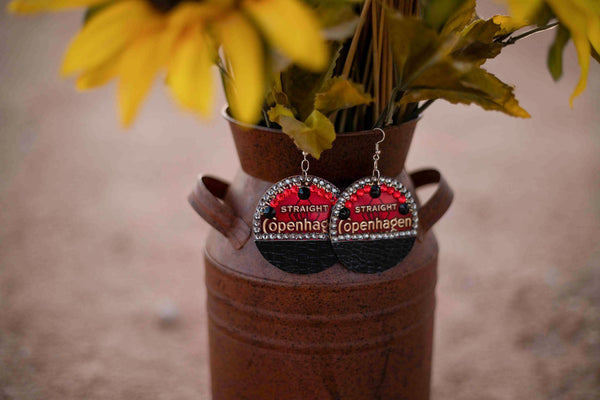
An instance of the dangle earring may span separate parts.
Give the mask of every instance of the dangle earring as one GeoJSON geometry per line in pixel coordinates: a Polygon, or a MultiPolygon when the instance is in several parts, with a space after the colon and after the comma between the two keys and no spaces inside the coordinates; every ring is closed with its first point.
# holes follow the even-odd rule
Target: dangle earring
{"type": "Polygon", "coordinates": [[[339,194],[339,189],[329,182],[321,178],[308,175],[309,163],[307,152],[303,152],[303,159],[301,163],[302,174],[286,178],[276,183],[267,190],[259,201],[253,220],[253,233],[256,246],[265,259],[274,266],[286,272],[300,274],[306,274],[319,272],[333,265],[337,260],[329,239],[329,222],[332,208],[339,194]]]}
{"type": "Polygon", "coordinates": [[[417,206],[411,194],[402,183],[395,179],[381,176],[377,165],[381,154],[379,146],[385,139],[385,131],[380,128],[374,128],[384,136],[375,145],[374,163],[372,176],[360,179],[346,188],[339,198],[333,209],[330,226],[330,235],[333,248],[340,262],[353,272],[368,273],[375,273],[384,271],[396,265],[407,256],[413,246],[417,235],[418,223],[417,206]]]}

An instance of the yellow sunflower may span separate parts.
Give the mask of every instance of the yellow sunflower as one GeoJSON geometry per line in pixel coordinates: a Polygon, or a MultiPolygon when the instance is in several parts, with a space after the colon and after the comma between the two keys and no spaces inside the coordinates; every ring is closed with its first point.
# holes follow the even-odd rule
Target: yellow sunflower
{"type": "MultiPolygon", "coordinates": [[[[598,55],[600,51],[600,0],[507,0],[511,9],[512,14],[518,23],[535,21],[537,14],[545,14],[544,7],[548,7],[558,20],[562,28],[568,31],[567,41],[570,36],[576,49],[581,72],[579,80],[571,96],[570,101],[572,107],[574,98],[578,96],[585,90],[593,48],[598,55]]],[[[562,46],[566,43],[566,39],[562,46]]]]}
{"type": "Polygon", "coordinates": [[[234,117],[244,122],[253,123],[259,119],[265,91],[266,72],[269,68],[269,51],[274,50],[301,66],[310,70],[320,70],[328,64],[328,50],[319,30],[319,25],[310,8],[299,0],[214,0],[192,1],[170,0],[15,0],[8,5],[10,11],[24,14],[92,6],[93,13],[67,49],[61,73],[66,76],[77,75],[77,87],[83,90],[100,86],[114,78],[118,78],[118,99],[121,121],[126,127],[133,121],[157,74],[166,70],[168,84],[179,105],[203,115],[211,111],[213,94],[211,66],[217,64],[222,72],[228,101],[234,117]],[[219,57],[218,47],[223,50],[219,57]]]}

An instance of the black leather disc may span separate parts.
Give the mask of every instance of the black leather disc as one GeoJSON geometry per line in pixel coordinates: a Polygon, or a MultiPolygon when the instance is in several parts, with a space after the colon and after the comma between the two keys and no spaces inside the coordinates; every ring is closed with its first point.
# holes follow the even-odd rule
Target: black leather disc
{"type": "Polygon", "coordinates": [[[353,183],[341,194],[333,209],[330,226],[330,235],[334,251],[342,264],[352,271],[363,273],[376,273],[384,271],[397,265],[408,255],[414,244],[417,235],[418,219],[416,204],[410,192],[397,180],[384,177],[379,178],[367,177],[353,183]]]}
{"type": "Polygon", "coordinates": [[[253,218],[253,230],[256,246],[266,260],[275,267],[290,273],[305,274],[319,272],[334,264],[337,260],[329,239],[329,223],[332,208],[336,201],[339,190],[332,184],[320,178],[312,176],[293,176],[278,182],[268,189],[260,200],[253,218]]]}

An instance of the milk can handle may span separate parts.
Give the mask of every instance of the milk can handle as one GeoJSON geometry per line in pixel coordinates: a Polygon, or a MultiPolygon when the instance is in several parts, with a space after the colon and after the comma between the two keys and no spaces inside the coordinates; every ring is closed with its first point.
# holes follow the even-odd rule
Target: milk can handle
{"type": "Polygon", "coordinates": [[[232,208],[223,201],[229,187],[229,184],[217,178],[205,175],[198,177],[197,184],[192,192],[188,197],[188,201],[195,211],[207,222],[213,227],[224,235],[231,243],[236,250],[241,249],[247,241],[250,236],[250,227],[240,218],[235,214],[232,208]]]}
{"type": "Polygon", "coordinates": [[[434,169],[425,169],[411,173],[410,176],[414,186],[416,188],[430,184],[438,184],[437,189],[427,202],[419,208],[418,212],[419,220],[418,239],[421,240],[424,236],[432,227],[445,213],[451,205],[453,198],[453,192],[446,181],[443,177],[440,172],[434,169]]]}

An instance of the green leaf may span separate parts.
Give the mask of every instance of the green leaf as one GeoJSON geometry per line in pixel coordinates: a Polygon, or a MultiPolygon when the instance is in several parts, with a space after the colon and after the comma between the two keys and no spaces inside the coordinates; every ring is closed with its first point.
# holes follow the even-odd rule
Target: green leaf
{"type": "Polygon", "coordinates": [[[316,94],[322,86],[326,79],[328,78],[325,73],[313,73],[300,68],[296,66],[292,66],[281,74],[282,89],[289,100],[291,108],[296,111],[298,116],[302,119],[307,117],[311,113],[314,108],[314,99],[316,94]]]}
{"type": "Polygon", "coordinates": [[[273,122],[279,123],[277,118],[284,117],[290,117],[295,119],[294,114],[290,109],[280,104],[276,104],[273,108],[272,106],[267,113],[269,117],[269,119],[273,122]]]}
{"type": "Polygon", "coordinates": [[[331,148],[336,136],[335,129],[330,120],[323,114],[317,110],[313,110],[304,122],[297,120],[291,110],[281,105],[277,105],[268,111],[268,116],[271,121],[275,122],[281,126],[284,133],[291,137],[298,148],[312,155],[314,158],[319,159],[322,152],[331,148]]]}
{"type": "Polygon", "coordinates": [[[331,44],[332,48],[331,54],[333,55],[329,68],[321,73],[313,73],[294,65],[281,73],[281,86],[282,92],[286,95],[290,102],[290,106],[297,114],[300,119],[304,119],[313,111],[315,95],[320,91],[324,83],[332,76],[341,46],[340,44],[335,43],[331,44]]]}
{"type": "Polygon", "coordinates": [[[476,104],[487,110],[497,110],[516,117],[529,118],[530,116],[525,110],[521,108],[514,96],[512,87],[505,84],[492,74],[479,67],[467,63],[452,61],[448,58],[428,69],[416,79],[400,100],[400,104],[440,98],[453,103],[476,104]]]}
{"type": "Polygon", "coordinates": [[[400,77],[400,84],[396,88],[402,95],[399,101],[400,105],[441,98],[453,103],[476,104],[487,110],[497,110],[513,116],[526,118],[530,115],[520,107],[513,93],[514,89],[480,67],[486,59],[494,57],[501,51],[502,45],[493,42],[501,27],[492,20],[475,20],[459,31],[445,31],[439,34],[422,21],[395,14],[388,17],[388,22],[392,52],[400,77]]]}
{"type": "Polygon", "coordinates": [[[570,38],[570,34],[567,28],[559,24],[554,41],[551,46],[548,54],[547,63],[548,68],[554,80],[557,81],[562,76],[563,68],[562,70],[563,62],[563,53],[564,49],[570,38]]]}
{"type": "Polygon", "coordinates": [[[318,17],[322,30],[321,32],[324,38],[329,41],[336,41],[340,42],[345,40],[353,35],[358,24],[359,20],[357,4],[361,4],[364,0],[310,0],[306,1],[314,8],[314,14],[318,17]]]}
{"type": "Polygon", "coordinates": [[[318,5],[315,9],[315,14],[319,19],[321,27],[326,29],[354,19],[357,15],[352,4],[346,3],[342,3],[337,5],[323,4],[318,5]]]}
{"type": "Polygon", "coordinates": [[[290,103],[287,95],[283,92],[281,80],[281,73],[276,73],[273,78],[270,92],[267,95],[266,100],[267,104],[280,104],[286,107],[290,107],[290,103]]]}
{"type": "Polygon", "coordinates": [[[491,19],[486,21],[480,19],[473,22],[461,32],[461,37],[452,52],[452,56],[455,60],[472,62],[477,65],[481,65],[488,59],[496,57],[501,51],[504,45],[493,41],[501,27],[491,19]]]}
{"type": "Polygon", "coordinates": [[[450,46],[443,46],[442,41],[437,32],[425,24],[422,20],[410,17],[405,17],[398,13],[387,15],[388,29],[395,66],[398,72],[398,81],[401,87],[405,86],[422,68],[437,58],[451,50],[450,46]]]}
{"type": "Polygon", "coordinates": [[[451,15],[445,23],[442,29],[441,33],[442,35],[453,32],[460,32],[476,18],[476,0],[466,0],[458,9],[458,10],[451,15]]]}
{"type": "Polygon", "coordinates": [[[450,18],[455,13],[457,9],[461,10],[461,7],[466,0],[423,0],[423,17],[427,25],[437,31],[439,31],[450,18]]]}
{"type": "Polygon", "coordinates": [[[359,105],[371,103],[372,98],[369,94],[365,93],[363,86],[341,77],[334,77],[326,82],[323,86],[320,92],[316,94],[314,108],[326,114],[335,111],[353,107],[359,105]]]}

